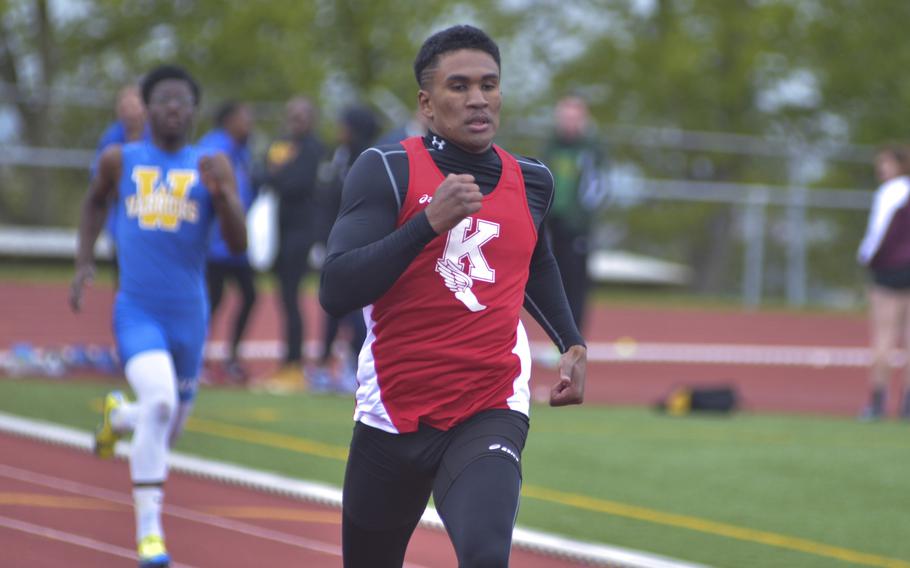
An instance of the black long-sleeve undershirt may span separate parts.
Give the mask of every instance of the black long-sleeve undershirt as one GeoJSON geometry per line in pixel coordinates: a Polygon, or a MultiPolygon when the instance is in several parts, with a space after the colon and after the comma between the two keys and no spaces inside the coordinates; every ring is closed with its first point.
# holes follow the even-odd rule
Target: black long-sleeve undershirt
{"type": "MultiPolygon", "coordinates": [[[[407,154],[400,143],[367,149],[353,164],[345,180],[340,211],[328,240],[326,260],[323,267],[320,301],[329,314],[340,315],[374,302],[390,288],[416,257],[437,235],[430,225],[423,211],[415,215],[400,227],[396,228],[399,211],[407,192],[409,177],[407,154]]],[[[551,203],[553,194],[553,179],[548,169],[537,161],[516,156],[522,169],[530,212],[538,230],[538,240],[530,262],[529,278],[526,286],[524,307],[542,326],[562,352],[574,345],[584,344],[568,306],[556,262],[551,250],[543,221],[551,203]]],[[[473,175],[483,195],[490,193],[498,183],[502,167],[498,154],[492,149],[480,155],[468,153],[445,141],[439,149],[441,138],[432,134],[424,138],[425,145],[442,173],[467,173],[473,175]]]]}

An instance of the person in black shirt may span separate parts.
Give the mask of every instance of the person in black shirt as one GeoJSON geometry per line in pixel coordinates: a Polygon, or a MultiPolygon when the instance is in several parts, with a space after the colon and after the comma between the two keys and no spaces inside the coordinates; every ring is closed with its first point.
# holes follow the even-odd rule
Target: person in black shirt
{"type": "MultiPolygon", "coordinates": [[[[380,128],[379,122],[373,111],[364,105],[354,104],[344,108],[338,118],[338,135],[339,143],[329,163],[320,170],[320,222],[324,225],[318,240],[325,242],[340,208],[343,183],[351,166],[361,153],[374,143],[380,128]]],[[[366,329],[363,317],[359,310],[354,310],[339,318],[326,313],[323,337],[323,349],[314,367],[307,370],[307,376],[314,388],[350,391],[355,381],[353,376],[357,366],[357,356],[366,336],[366,329]],[[348,335],[348,348],[342,349],[336,365],[332,365],[333,347],[340,328],[346,328],[348,335]]]]}
{"type": "MultiPolygon", "coordinates": [[[[387,311],[409,319],[407,296],[399,302],[402,275],[416,262],[425,262],[469,215],[483,214],[485,195],[494,198],[508,158],[510,179],[522,177],[528,207],[519,207],[513,217],[537,230],[529,262],[523,304],[561,349],[560,378],[549,394],[551,406],[582,403],[587,350],[572,316],[548,242],[544,218],[553,198],[553,177],[541,162],[501,152],[491,143],[498,127],[501,102],[499,86],[500,63],[498,46],[482,31],[470,26],[455,26],[431,36],[422,46],[414,65],[419,86],[418,101],[431,130],[425,137],[368,149],[354,163],[344,183],[340,213],[329,237],[320,290],[320,302],[329,313],[340,315],[357,308],[391,302],[387,311]],[[427,153],[443,182],[425,196],[427,206],[406,218],[398,219],[404,203],[413,203],[418,196],[408,194],[411,173],[425,171],[409,158],[412,152],[421,159],[427,153]]],[[[409,539],[431,495],[454,546],[460,566],[507,566],[521,483],[520,456],[528,430],[527,409],[481,407],[446,430],[421,421],[414,430],[376,427],[372,414],[365,418],[359,406],[369,406],[376,361],[366,345],[361,353],[355,425],[344,483],[342,536],[345,567],[401,567],[409,539]]],[[[435,340],[450,334],[449,321],[427,318],[424,334],[435,340]]],[[[487,307],[456,303],[452,314],[462,323],[468,310],[475,313],[487,307]]],[[[459,381],[463,377],[439,375],[435,368],[425,369],[427,381],[459,381]]],[[[424,385],[414,384],[408,393],[417,396],[424,385]]],[[[490,297],[487,302],[501,308],[504,300],[490,297]]],[[[504,338],[490,337],[489,342],[499,348],[504,338]]],[[[415,187],[429,188],[432,183],[422,178],[415,187]]],[[[507,300],[521,302],[520,294],[507,300]]],[[[376,326],[369,332],[383,333],[376,326]]]]}
{"type": "Polygon", "coordinates": [[[268,150],[266,172],[262,183],[278,193],[279,199],[279,247],[275,270],[279,281],[284,320],[286,347],[284,363],[277,373],[265,381],[272,390],[297,390],[305,387],[302,369],[302,345],[305,337],[303,321],[298,297],[300,284],[308,269],[308,255],[316,237],[317,222],[315,201],[318,167],[325,154],[324,146],[313,132],[315,108],[309,99],[297,96],[289,101],[286,106],[288,137],[273,142],[268,150]]]}

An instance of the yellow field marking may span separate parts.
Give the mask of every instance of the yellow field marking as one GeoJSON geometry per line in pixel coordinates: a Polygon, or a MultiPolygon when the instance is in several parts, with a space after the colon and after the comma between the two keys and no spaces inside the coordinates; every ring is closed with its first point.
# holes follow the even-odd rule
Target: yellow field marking
{"type": "Polygon", "coordinates": [[[280,420],[280,414],[277,410],[270,408],[263,407],[261,408],[253,408],[249,413],[250,418],[257,421],[274,423],[280,420]]]}
{"type": "Polygon", "coordinates": [[[0,492],[0,506],[24,506],[36,508],[50,508],[84,510],[129,511],[129,507],[92,498],[59,496],[44,494],[5,492],[0,492]]]}
{"type": "Polygon", "coordinates": [[[189,431],[208,434],[245,442],[284,449],[317,456],[346,461],[348,452],[347,448],[317,442],[298,437],[274,433],[237,426],[199,418],[193,418],[188,421],[186,428],[189,431]]]}
{"type": "Polygon", "coordinates": [[[831,558],[850,563],[885,568],[910,568],[910,562],[861,552],[785,535],[722,523],[685,515],[674,514],[575,494],[552,490],[543,487],[524,485],[522,491],[524,496],[577,508],[668,526],[672,526],[715,535],[831,558]]]}
{"type": "Polygon", "coordinates": [[[205,508],[206,512],[225,517],[244,519],[276,520],[338,525],[341,521],[341,513],[336,511],[324,511],[271,507],[259,507],[246,506],[242,507],[215,507],[205,508]]]}
{"type": "MultiPolygon", "coordinates": [[[[910,562],[862,552],[781,534],[752,529],[685,515],[680,515],[576,494],[557,491],[538,486],[524,485],[522,491],[524,497],[555,503],[567,506],[661,525],[687,529],[713,535],[826,557],[861,565],[882,568],[910,568],[910,562]]],[[[202,419],[191,419],[187,426],[188,430],[317,456],[340,460],[347,460],[347,448],[319,443],[296,437],[255,430],[202,419]]]]}
{"type": "Polygon", "coordinates": [[[256,408],[206,411],[202,414],[210,418],[228,418],[241,420],[245,419],[257,422],[271,423],[278,422],[281,418],[281,414],[278,410],[268,407],[254,407],[256,408]]]}

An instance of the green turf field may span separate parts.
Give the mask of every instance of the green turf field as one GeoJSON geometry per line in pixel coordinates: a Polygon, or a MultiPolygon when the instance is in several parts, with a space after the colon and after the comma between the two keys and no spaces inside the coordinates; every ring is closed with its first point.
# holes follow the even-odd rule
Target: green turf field
{"type": "MultiPolygon", "coordinates": [[[[592,407],[562,409],[534,407],[530,439],[523,456],[525,479],[519,525],[559,533],[573,538],[625,546],[718,566],[733,567],[819,567],[864,566],[910,568],[910,423],[859,424],[851,420],[815,417],[741,415],[731,418],[668,418],[644,409],[592,407]]],[[[351,427],[351,397],[307,394],[278,396],[234,390],[204,389],[178,450],[340,486],[351,427]]],[[[102,395],[111,385],[78,381],[0,380],[0,410],[86,429],[94,427],[102,395]]]]}

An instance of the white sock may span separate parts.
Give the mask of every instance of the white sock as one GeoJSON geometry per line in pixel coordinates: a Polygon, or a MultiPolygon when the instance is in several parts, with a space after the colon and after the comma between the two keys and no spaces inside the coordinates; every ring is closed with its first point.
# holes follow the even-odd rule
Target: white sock
{"type": "Polygon", "coordinates": [[[139,409],[137,403],[125,403],[111,411],[110,418],[112,427],[116,432],[121,433],[132,432],[135,428],[138,416],[139,409]]]}
{"type": "Polygon", "coordinates": [[[164,536],[161,524],[161,513],[163,501],[163,488],[159,486],[141,486],[133,489],[134,503],[136,522],[136,534],[137,542],[150,535],[164,536]]]}

